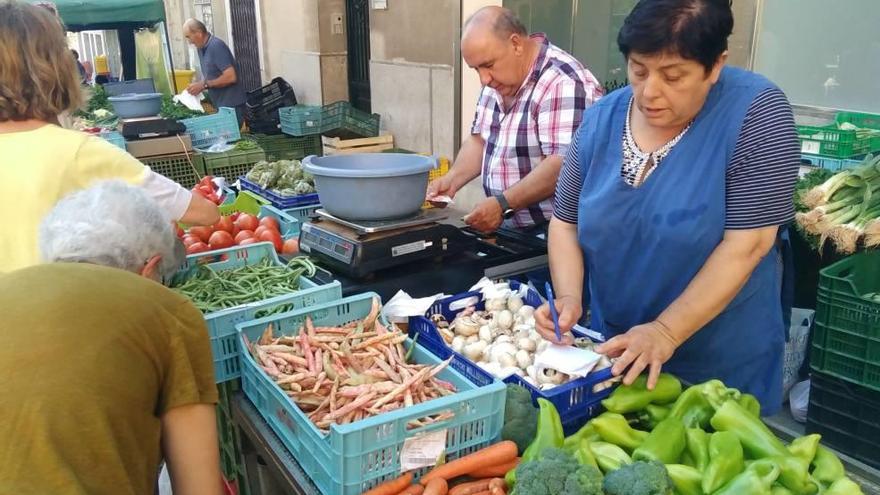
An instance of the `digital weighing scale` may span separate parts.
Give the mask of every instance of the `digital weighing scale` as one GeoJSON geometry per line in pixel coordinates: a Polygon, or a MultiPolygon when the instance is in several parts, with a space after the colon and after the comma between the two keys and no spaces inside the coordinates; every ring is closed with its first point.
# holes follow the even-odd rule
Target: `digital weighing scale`
{"type": "Polygon", "coordinates": [[[463,232],[455,226],[439,222],[448,216],[443,210],[435,209],[422,210],[414,216],[402,219],[378,221],[355,221],[338,218],[323,209],[318,209],[311,222],[303,224],[300,236],[300,250],[322,261],[330,270],[356,278],[364,278],[378,271],[429,258],[438,258],[462,252],[476,242],[476,238],[463,232]]]}

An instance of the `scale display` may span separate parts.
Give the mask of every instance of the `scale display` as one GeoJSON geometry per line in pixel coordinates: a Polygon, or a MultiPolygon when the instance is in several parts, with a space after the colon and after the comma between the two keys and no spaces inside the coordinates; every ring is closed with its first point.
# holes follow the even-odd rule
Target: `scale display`
{"type": "Polygon", "coordinates": [[[312,224],[307,223],[302,225],[302,249],[307,251],[316,251],[347,264],[351,263],[354,257],[355,246],[349,241],[342,237],[324,230],[315,228],[312,224]]]}

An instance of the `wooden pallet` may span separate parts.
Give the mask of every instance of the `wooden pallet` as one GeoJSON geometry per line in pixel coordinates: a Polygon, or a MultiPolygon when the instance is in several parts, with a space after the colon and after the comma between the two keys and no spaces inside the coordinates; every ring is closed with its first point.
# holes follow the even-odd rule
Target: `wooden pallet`
{"type": "Polygon", "coordinates": [[[376,137],[342,140],[344,139],[322,136],[323,146],[323,152],[325,156],[332,155],[359,153],[375,153],[394,148],[394,141],[392,135],[388,134],[376,137]]]}

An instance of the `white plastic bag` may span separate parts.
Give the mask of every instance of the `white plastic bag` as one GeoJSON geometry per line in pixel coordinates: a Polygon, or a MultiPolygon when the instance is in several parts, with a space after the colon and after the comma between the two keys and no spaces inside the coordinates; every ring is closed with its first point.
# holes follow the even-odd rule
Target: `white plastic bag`
{"type": "Polygon", "coordinates": [[[783,370],[783,396],[787,395],[798,379],[798,373],[803,364],[807,350],[807,344],[810,332],[815,315],[815,311],[807,309],[793,308],[791,318],[789,334],[789,339],[785,346],[783,370]]]}
{"type": "Polygon", "coordinates": [[[159,495],[173,495],[172,491],[172,487],[170,477],[167,468],[167,464],[163,464],[162,469],[160,475],[158,483],[159,495]]]}
{"type": "Polygon", "coordinates": [[[801,423],[805,423],[806,421],[809,403],[810,385],[810,380],[805,380],[794,385],[791,389],[789,397],[790,403],[790,410],[792,415],[795,420],[801,423]]]}

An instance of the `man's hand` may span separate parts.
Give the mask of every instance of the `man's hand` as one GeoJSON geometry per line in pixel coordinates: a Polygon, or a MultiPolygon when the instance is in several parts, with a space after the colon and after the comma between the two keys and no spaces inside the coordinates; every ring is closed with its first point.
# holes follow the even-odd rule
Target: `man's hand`
{"type": "Polygon", "coordinates": [[[503,211],[497,199],[490,197],[481,202],[467,215],[463,219],[468,226],[480,232],[489,233],[495,232],[499,228],[503,222],[503,211]]]}
{"type": "Polygon", "coordinates": [[[201,81],[199,82],[195,82],[191,84],[187,87],[187,92],[194,96],[197,96],[202,93],[205,89],[205,83],[201,81]]]}
{"type": "MultiPolygon", "coordinates": [[[[582,302],[571,296],[563,296],[555,298],[555,304],[558,314],[558,320],[562,337],[561,343],[565,345],[570,345],[574,343],[574,339],[570,331],[572,327],[576,324],[582,315],[583,310],[581,306],[582,302]]],[[[544,304],[535,310],[534,316],[536,325],[536,329],[543,338],[551,342],[557,342],[554,326],[548,302],[544,304]]]]}
{"type": "Polygon", "coordinates": [[[457,191],[454,187],[451,173],[429,182],[426,195],[426,200],[432,203],[434,207],[444,208],[449,204],[444,201],[431,201],[435,198],[443,196],[447,196],[452,199],[457,192],[457,191]]]}

